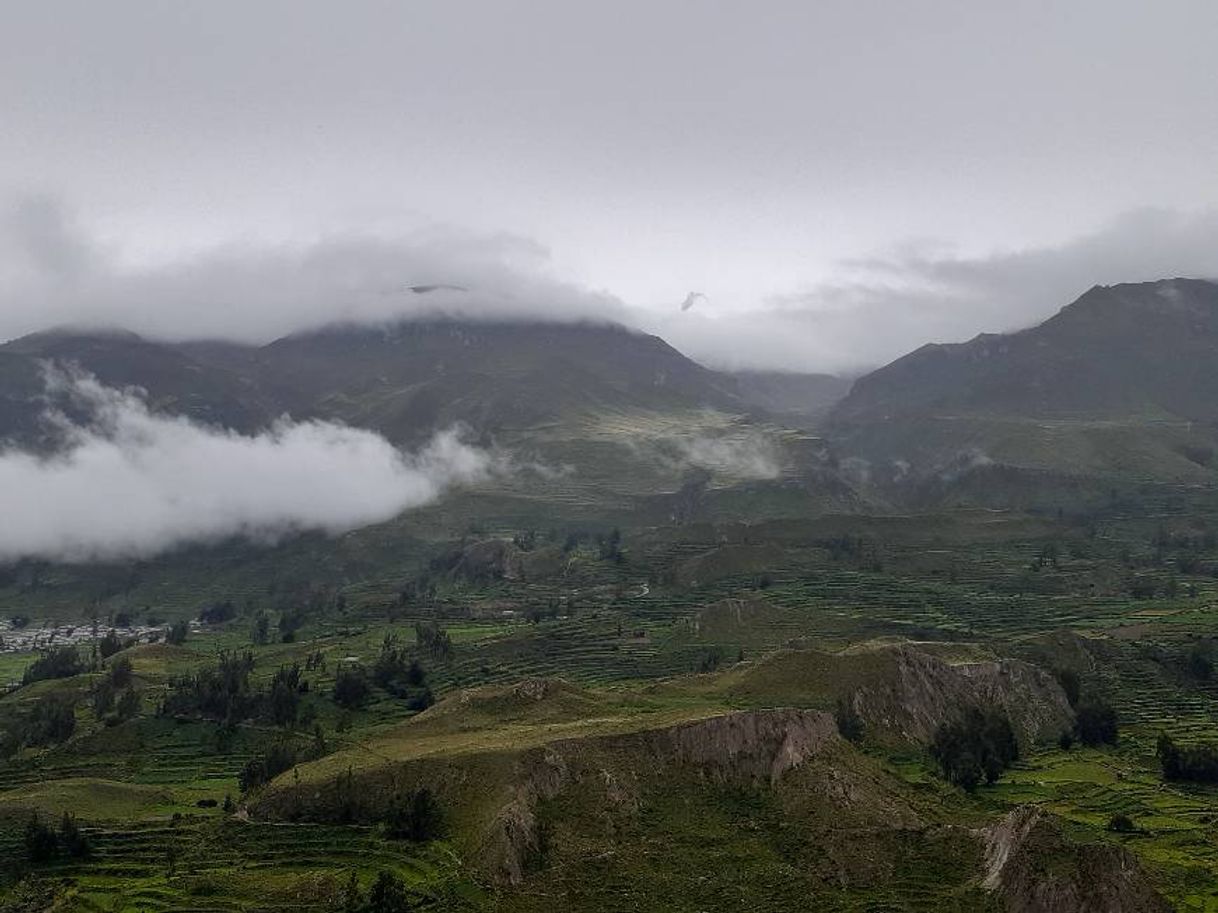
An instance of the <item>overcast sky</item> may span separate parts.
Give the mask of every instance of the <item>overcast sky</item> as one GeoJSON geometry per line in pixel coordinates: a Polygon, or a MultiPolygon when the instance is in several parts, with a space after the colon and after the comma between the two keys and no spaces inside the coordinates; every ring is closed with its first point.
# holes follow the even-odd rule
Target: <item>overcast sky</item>
{"type": "Polygon", "coordinates": [[[719,364],[841,370],[881,362],[923,342],[1021,326],[1046,316],[1093,284],[1170,275],[1218,276],[1218,5],[1211,0],[1033,2],[827,0],[548,2],[313,2],[112,2],[43,0],[0,7],[0,187],[6,214],[0,233],[0,337],[91,315],[166,336],[221,332],[247,339],[313,324],[325,316],[385,317],[401,282],[457,282],[475,287],[467,310],[609,315],[661,333],[697,358],[719,364]],[[708,295],[685,315],[677,307],[691,289],[708,295]]]}

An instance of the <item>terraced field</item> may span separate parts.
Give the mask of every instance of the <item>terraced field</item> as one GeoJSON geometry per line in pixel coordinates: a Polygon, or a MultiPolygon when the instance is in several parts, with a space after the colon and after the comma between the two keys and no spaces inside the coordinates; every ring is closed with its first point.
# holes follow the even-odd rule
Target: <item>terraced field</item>
{"type": "MultiPolygon", "coordinates": [[[[955,517],[846,517],[653,529],[626,536],[620,561],[600,555],[594,533],[556,560],[563,535],[542,539],[541,554],[506,549],[508,572],[474,580],[418,562],[390,576],[356,578],[284,639],[272,627],[269,643],[251,643],[257,587],[231,595],[241,608],[232,622],[198,628],[182,645],[152,644],[126,651],[143,701],[137,719],[105,725],[86,698],[106,668],[16,691],[0,700],[0,711],[24,712],[40,694],[75,694],[76,732],[62,745],[24,749],[0,764],[0,852],[15,863],[8,886],[26,871],[23,827],[34,807],[50,822],[73,810],[92,846],[90,858],[37,864],[32,874],[71,896],[67,910],[333,910],[352,871],[365,887],[382,870],[398,874],[421,910],[545,910],[559,897],[585,909],[642,909],[640,898],[669,897],[672,909],[755,909],[760,884],[776,909],[807,895],[787,825],[727,792],[692,811],[685,793],[651,809],[633,850],[580,857],[575,880],[541,869],[510,891],[480,870],[467,832],[421,843],[389,839],[383,824],[260,820],[245,813],[260,793],[240,790],[242,770],[283,741],[310,750],[317,731],[335,759],[366,749],[412,757],[414,708],[378,684],[355,707],[341,707],[332,697],[340,668],[374,669],[388,634],[421,665],[436,699],[528,680],[562,680],[588,692],[587,724],[558,719],[564,735],[617,732],[648,715],[670,722],[724,712],[742,703],[715,690],[721,677],[747,671],[774,651],[794,645],[835,653],[872,642],[913,641],[951,664],[1008,655],[1078,672],[1085,692],[1104,696],[1120,710],[1121,742],[1110,749],[1036,747],[998,782],[969,796],[945,787],[925,753],[864,744],[866,755],[917,796],[951,807],[952,827],[973,828],[1029,802],[1050,810],[1082,841],[1118,842],[1133,851],[1179,910],[1218,912],[1218,792],[1162,783],[1153,753],[1159,731],[1188,742],[1218,740],[1218,682],[1191,678],[1182,664],[1188,646],[1218,632],[1218,552],[1184,555],[1152,544],[1164,524],[1197,522],[1184,506],[1164,495],[1158,517],[1115,510],[1088,529],[1071,520],[968,510],[955,517]],[[174,675],[211,668],[221,651],[254,651],[253,689],[268,689],[277,670],[321,656],[323,665],[308,668],[296,727],[277,727],[269,719],[180,718],[157,713],[174,675]],[[452,646],[434,655],[416,640],[416,624],[440,626],[452,646]],[[423,599],[401,598],[405,583],[430,576],[435,592],[423,599]],[[1128,587],[1138,576],[1157,580],[1154,595],[1135,599],[1128,587]],[[1135,832],[1116,836],[1105,829],[1118,812],[1135,821],[1135,832]]],[[[912,835],[892,849],[904,862],[883,878],[830,890],[817,883],[818,909],[848,911],[984,910],[996,903],[957,856],[937,854],[912,835]]],[[[497,749],[516,750],[524,729],[504,715],[497,749]]],[[[9,675],[19,677],[30,657],[0,653],[9,675]]],[[[496,723],[457,715],[448,722],[460,732],[496,723]]],[[[273,784],[290,787],[303,761],[273,784]]],[[[829,693],[804,700],[832,709],[829,693]]]]}

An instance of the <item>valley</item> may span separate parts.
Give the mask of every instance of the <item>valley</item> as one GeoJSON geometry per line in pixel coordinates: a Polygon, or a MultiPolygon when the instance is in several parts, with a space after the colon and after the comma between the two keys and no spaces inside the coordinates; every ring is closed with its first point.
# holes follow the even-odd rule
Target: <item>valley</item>
{"type": "Polygon", "coordinates": [[[248,436],[286,415],[368,428],[407,450],[453,422],[507,467],[386,520],[335,534],[307,529],[260,542],[238,535],[122,560],[64,561],[32,554],[1,565],[0,759],[0,911],[551,910],[1102,911],[1218,911],[1218,786],[1201,778],[1165,777],[1161,737],[1188,748],[1218,744],[1218,432],[1206,390],[1218,388],[1218,286],[1176,280],[1090,292],[1034,331],[919,351],[852,384],[704,370],[658,339],[610,327],[427,323],[377,329],[340,327],[262,346],[157,343],[122,334],[48,333],[2,346],[1,437],[29,451],[56,447],[38,391],[42,362],[68,363],[112,387],[138,386],[153,412],[248,436]]]}

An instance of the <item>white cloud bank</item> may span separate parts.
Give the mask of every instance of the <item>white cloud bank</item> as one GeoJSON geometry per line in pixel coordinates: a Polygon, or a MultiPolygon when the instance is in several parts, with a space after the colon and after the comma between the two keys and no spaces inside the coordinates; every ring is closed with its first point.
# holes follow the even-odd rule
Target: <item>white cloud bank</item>
{"type": "Polygon", "coordinates": [[[961,342],[981,333],[1020,330],[1045,320],[1093,286],[1174,278],[1218,278],[1218,210],[1183,211],[1147,209],[1127,213],[1088,234],[1060,244],[968,258],[945,249],[914,245],[887,255],[849,261],[839,265],[839,277],[801,292],[776,297],[754,311],[716,315],[711,307],[656,319],[650,327],[684,353],[706,363],[732,368],[854,372],[881,365],[929,342],[961,342]]]}
{"type": "Polygon", "coordinates": [[[0,208],[0,341],[62,325],[86,328],[116,328],[167,341],[218,339],[257,344],[334,323],[374,324],[442,314],[480,320],[628,321],[628,311],[618,299],[561,280],[551,273],[548,249],[524,237],[506,234],[480,235],[440,226],[388,235],[345,232],[295,244],[243,243],[217,247],[157,266],[133,266],[91,235],[55,197],[30,195],[0,208]],[[442,286],[423,294],[412,293],[411,287],[442,286]]]}
{"type": "Polygon", "coordinates": [[[759,435],[751,435],[745,438],[718,438],[706,436],[678,440],[676,444],[683,461],[688,464],[743,479],[764,480],[777,478],[781,471],[779,454],[773,442],[759,435]]]}
{"type": "Polygon", "coordinates": [[[313,529],[333,534],[387,520],[405,510],[432,502],[451,486],[480,481],[501,468],[495,455],[466,445],[454,429],[438,433],[415,454],[403,454],[376,433],[327,422],[283,422],[253,437],[209,428],[180,417],[153,414],[136,393],[107,388],[92,378],[51,372],[47,381],[57,395],[66,395],[95,416],[88,428],[70,421],[61,413],[51,414],[68,444],[50,458],[15,449],[0,451],[0,560],[34,557],[65,561],[146,557],[188,542],[210,542],[236,535],[268,542],[294,532],[313,529]]]}
{"type": "Polygon", "coordinates": [[[886,255],[841,262],[830,280],[753,304],[707,301],[684,313],[675,299],[668,308],[640,308],[554,275],[545,246],[515,235],[477,235],[439,227],[390,236],[346,232],[295,245],[232,244],[156,266],[134,267],[82,228],[53,197],[27,196],[0,210],[0,340],[61,325],[124,329],[163,340],[222,339],[254,344],[336,322],[374,324],[441,314],[477,320],[601,321],[618,323],[659,335],[689,357],[715,368],[854,373],[883,364],[928,342],[962,341],[980,333],[1021,329],[1045,319],[1094,285],[1181,277],[1218,278],[1218,210],[1182,211],[1151,209],[1129,212],[1086,235],[1058,244],[972,257],[916,244],[886,255]],[[415,294],[408,287],[435,284],[460,287],[415,294]]]}

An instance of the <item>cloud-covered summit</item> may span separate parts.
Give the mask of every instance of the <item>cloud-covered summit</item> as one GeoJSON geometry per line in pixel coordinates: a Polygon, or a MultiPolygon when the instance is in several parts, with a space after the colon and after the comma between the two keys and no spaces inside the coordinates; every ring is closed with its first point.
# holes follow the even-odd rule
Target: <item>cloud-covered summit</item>
{"type": "Polygon", "coordinates": [[[1178,277],[1218,277],[1218,210],[1183,211],[1151,209],[1128,213],[1090,233],[1056,245],[969,256],[936,245],[912,244],[891,252],[838,263],[835,279],[767,298],[753,307],[712,299],[703,307],[682,311],[679,300],[646,308],[557,275],[542,244],[514,235],[480,235],[445,226],[394,233],[337,232],[306,243],[230,243],[155,265],[133,265],[82,226],[54,197],[23,197],[8,207],[0,221],[0,340],[60,325],[126,329],[157,340],[222,339],[255,344],[334,323],[374,324],[443,315],[478,321],[611,322],[659,335],[685,354],[710,367],[808,372],[866,370],[930,342],[962,341],[983,332],[1005,332],[1039,323],[1092,286],[1178,277]]]}
{"type": "Polygon", "coordinates": [[[0,296],[7,305],[0,312],[0,338],[10,338],[58,326],[125,329],[158,340],[221,339],[255,344],[333,323],[372,324],[441,313],[476,320],[544,319],[566,321],[628,322],[628,312],[616,298],[562,281],[551,273],[545,248],[527,239],[506,234],[478,235],[446,226],[393,234],[340,232],[303,244],[230,243],[155,266],[133,266],[87,231],[56,197],[27,195],[12,202],[0,218],[0,296]]]}

